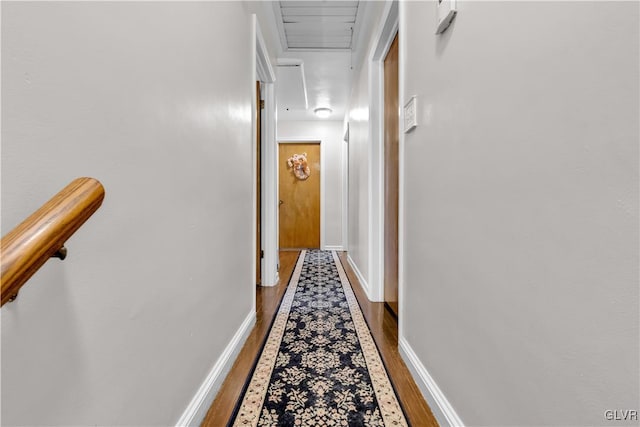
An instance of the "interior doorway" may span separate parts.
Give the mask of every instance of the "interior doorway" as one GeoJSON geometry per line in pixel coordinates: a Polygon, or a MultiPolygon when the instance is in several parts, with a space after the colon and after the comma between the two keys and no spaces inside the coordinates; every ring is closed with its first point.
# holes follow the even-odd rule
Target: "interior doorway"
{"type": "Polygon", "coordinates": [[[253,81],[260,81],[260,87],[252,83],[252,90],[256,91],[253,101],[257,104],[253,107],[254,141],[259,147],[254,147],[255,158],[254,163],[256,175],[254,181],[256,188],[254,195],[256,202],[256,247],[254,255],[256,259],[256,282],[263,286],[274,286],[278,281],[278,274],[277,270],[279,259],[277,243],[277,156],[276,130],[275,71],[271,64],[269,53],[256,15],[252,13],[251,17],[252,27],[255,34],[255,77],[253,81]]]}
{"type": "Polygon", "coordinates": [[[398,37],[397,33],[384,60],[384,173],[384,299],[385,303],[396,316],[398,315],[398,222],[399,198],[399,99],[398,50],[398,37]]]}
{"type": "Polygon", "coordinates": [[[278,168],[279,184],[279,246],[281,250],[308,248],[320,248],[321,198],[321,175],[320,141],[316,142],[288,142],[279,144],[278,168]]]}
{"type": "Polygon", "coordinates": [[[261,126],[262,128],[261,114],[264,107],[264,102],[261,95],[261,84],[259,80],[256,83],[256,138],[256,178],[257,182],[256,191],[256,257],[256,285],[262,285],[262,261],[263,255],[261,230],[262,218],[262,193],[261,189],[262,163],[262,137],[261,126]]]}

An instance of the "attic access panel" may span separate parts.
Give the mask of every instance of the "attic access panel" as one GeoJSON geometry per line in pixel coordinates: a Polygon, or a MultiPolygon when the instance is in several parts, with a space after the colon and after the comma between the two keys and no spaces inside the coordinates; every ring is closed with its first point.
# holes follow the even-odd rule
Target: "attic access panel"
{"type": "Polygon", "coordinates": [[[279,11],[282,18],[282,27],[287,48],[300,49],[352,49],[353,35],[359,5],[359,1],[279,1],[279,11]]]}

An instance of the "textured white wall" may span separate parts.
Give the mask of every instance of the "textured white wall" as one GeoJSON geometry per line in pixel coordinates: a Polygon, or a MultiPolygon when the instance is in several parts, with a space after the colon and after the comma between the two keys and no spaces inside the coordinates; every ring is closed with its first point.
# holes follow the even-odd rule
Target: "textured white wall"
{"type": "Polygon", "coordinates": [[[324,170],[324,176],[322,180],[324,187],[324,196],[325,222],[323,231],[324,246],[345,247],[342,240],[343,196],[345,177],[343,158],[346,154],[343,129],[343,123],[339,121],[282,121],[278,122],[277,139],[293,140],[299,138],[303,140],[320,140],[322,145],[322,153],[325,157],[321,159],[324,170]]]}
{"type": "Polygon", "coordinates": [[[403,317],[406,338],[466,425],[606,425],[605,409],[639,409],[638,235],[639,6],[637,2],[470,2],[459,2],[459,15],[443,36],[435,36],[435,2],[401,2],[401,60],[404,64],[404,99],[417,94],[419,127],[405,137],[405,280],[403,317]]]}
{"type": "Polygon", "coordinates": [[[177,420],[251,308],[254,285],[253,264],[252,130],[253,60],[250,19],[240,3],[118,3],[2,3],[2,231],[6,233],[73,178],[86,175],[100,179],[107,191],[103,206],[67,244],[70,256],[63,262],[50,260],[22,290],[17,301],[2,308],[2,420],[5,425],[171,425],[177,420]]]}

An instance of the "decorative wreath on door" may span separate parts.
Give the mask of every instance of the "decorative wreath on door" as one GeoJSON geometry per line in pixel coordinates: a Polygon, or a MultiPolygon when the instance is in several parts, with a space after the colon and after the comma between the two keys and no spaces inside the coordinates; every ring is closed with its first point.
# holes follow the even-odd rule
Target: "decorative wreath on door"
{"type": "Polygon", "coordinates": [[[306,180],[310,175],[310,169],[307,162],[307,152],[300,154],[295,154],[287,160],[288,167],[291,168],[296,178],[300,180],[306,180]]]}

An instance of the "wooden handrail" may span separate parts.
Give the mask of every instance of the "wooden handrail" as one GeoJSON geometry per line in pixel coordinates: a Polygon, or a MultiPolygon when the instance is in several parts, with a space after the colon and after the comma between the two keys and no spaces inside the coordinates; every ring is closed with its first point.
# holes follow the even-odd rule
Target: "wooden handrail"
{"type": "Polygon", "coordinates": [[[104,189],[100,182],[92,178],[83,177],[75,179],[40,208],[1,239],[0,247],[1,269],[1,306],[14,299],[22,286],[50,257],[58,255],[63,260],[66,252],[63,245],[88,218],[100,207],[104,198],[104,189]]]}

